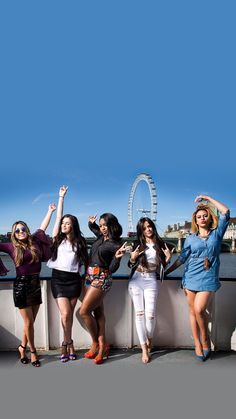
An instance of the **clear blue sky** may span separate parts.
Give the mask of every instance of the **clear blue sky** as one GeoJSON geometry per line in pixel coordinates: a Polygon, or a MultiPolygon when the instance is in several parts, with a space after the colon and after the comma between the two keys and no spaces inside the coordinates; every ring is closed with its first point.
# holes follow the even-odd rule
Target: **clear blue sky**
{"type": "Polygon", "coordinates": [[[87,216],[94,213],[113,212],[118,216],[126,235],[128,226],[127,217],[128,196],[135,177],[142,172],[150,173],[158,188],[158,226],[163,230],[170,224],[189,219],[194,208],[193,198],[199,193],[208,193],[230,206],[232,216],[236,216],[235,121],[236,106],[235,1],[142,1],[121,0],[117,1],[36,1],[7,1],[0,5],[1,64],[1,87],[0,91],[1,181],[0,233],[8,232],[15,219],[24,219],[33,230],[37,228],[50,202],[56,201],[59,185],[66,184],[69,188],[64,210],[78,216],[83,234],[88,235],[87,216]]]}

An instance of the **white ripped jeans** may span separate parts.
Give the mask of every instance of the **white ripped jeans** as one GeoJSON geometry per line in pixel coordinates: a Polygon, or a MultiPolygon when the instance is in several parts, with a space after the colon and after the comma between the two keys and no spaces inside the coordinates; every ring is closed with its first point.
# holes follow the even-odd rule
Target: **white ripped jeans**
{"type": "Polygon", "coordinates": [[[156,321],[156,310],[158,290],[158,284],[155,273],[141,273],[136,271],[133,276],[129,283],[128,289],[134,305],[135,313],[135,317],[136,329],[141,346],[147,342],[147,339],[152,339],[155,327],[156,321]]]}

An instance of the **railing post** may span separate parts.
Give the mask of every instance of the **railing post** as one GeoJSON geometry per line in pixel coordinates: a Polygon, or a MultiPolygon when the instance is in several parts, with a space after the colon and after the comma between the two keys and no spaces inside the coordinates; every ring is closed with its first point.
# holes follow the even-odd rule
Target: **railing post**
{"type": "Polygon", "coordinates": [[[42,283],[41,289],[42,289],[43,310],[43,326],[44,332],[45,346],[45,350],[48,351],[49,349],[49,331],[48,312],[48,308],[47,289],[47,280],[43,280],[42,283]]]}
{"type": "Polygon", "coordinates": [[[211,350],[215,351],[217,348],[217,330],[216,307],[215,294],[214,292],[208,311],[210,320],[208,323],[208,327],[210,336],[211,350]]]}

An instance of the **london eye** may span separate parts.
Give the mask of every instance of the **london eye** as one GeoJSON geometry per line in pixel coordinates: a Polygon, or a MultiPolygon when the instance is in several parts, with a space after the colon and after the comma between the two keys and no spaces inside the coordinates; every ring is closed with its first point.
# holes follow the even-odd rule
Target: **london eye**
{"type": "Polygon", "coordinates": [[[134,230],[135,220],[137,213],[141,213],[144,216],[148,216],[156,224],[157,212],[157,192],[155,184],[151,176],[145,173],[140,173],[135,179],[131,188],[128,204],[128,236],[134,234],[134,230]],[[138,193],[138,191],[141,186],[140,184],[144,182],[148,188],[148,199],[146,199],[145,204],[140,207],[135,208],[135,198],[138,193]]]}

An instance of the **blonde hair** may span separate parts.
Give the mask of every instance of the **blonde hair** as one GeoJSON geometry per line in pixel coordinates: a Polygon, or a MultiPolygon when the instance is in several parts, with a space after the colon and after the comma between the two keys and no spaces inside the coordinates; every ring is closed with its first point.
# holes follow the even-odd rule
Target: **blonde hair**
{"type": "Polygon", "coordinates": [[[11,239],[14,249],[14,253],[15,263],[16,267],[19,267],[23,262],[24,251],[27,249],[31,252],[32,258],[30,262],[30,263],[39,262],[41,256],[38,249],[34,246],[32,239],[32,236],[28,227],[26,223],[22,221],[17,221],[12,225],[11,239]],[[27,237],[25,242],[20,241],[16,238],[15,234],[16,226],[19,224],[23,225],[26,229],[27,237]]]}
{"type": "Polygon", "coordinates": [[[207,205],[203,204],[199,204],[201,205],[198,205],[195,211],[192,216],[191,229],[193,234],[194,233],[198,232],[198,226],[196,222],[196,216],[199,211],[203,210],[207,212],[208,216],[210,219],[210,226],[209,226],[211,230],[216,229],[218,225],[218,218],[214,213],[212,209],[207,205]]]}

